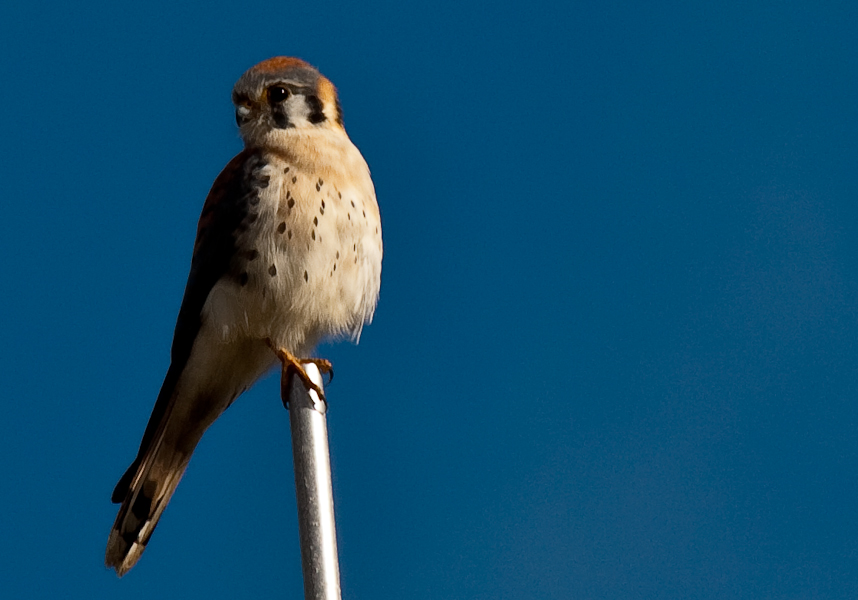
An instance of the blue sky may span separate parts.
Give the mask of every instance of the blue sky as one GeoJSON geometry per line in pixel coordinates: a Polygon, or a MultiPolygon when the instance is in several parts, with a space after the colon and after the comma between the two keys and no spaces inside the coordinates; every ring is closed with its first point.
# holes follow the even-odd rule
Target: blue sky
{"type": "Polygon", "coordinates": [[[102,566],[104,545],[117,508],[108,502],[113,485],[133,457],[164,374],[201,204],[216,174],[240,148],[230,101],[231,86],[246,68],[272,55],[298,55],[315,65],[339,86],[348,131],[372,169],[382,213],[385,253],[380,305],[359,346],[328,345],[319,350],[336,364],[329,420],[344,597],[385,599],[756,598],[855,598],[858,593],[858,404],[858,168],[858,10],[853,3],[785,2],[464,2],[409,6],[399,2],[245,3],[8,3],[0,9],[1,95],[7,116],[0,141],[3,340],[4,417],[0,423],[1,582],[8,598],[302,597],[287,417],[271,376],[240,399],[206,435],[141,562],[121,581],[102,566]]]}

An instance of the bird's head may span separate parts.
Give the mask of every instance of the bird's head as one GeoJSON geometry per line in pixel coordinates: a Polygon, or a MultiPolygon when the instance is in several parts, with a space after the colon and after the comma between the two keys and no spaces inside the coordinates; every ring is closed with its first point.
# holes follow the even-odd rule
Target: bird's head
{"type": "Polygon", "coordinates": [[[316,130],[343,131],[342,112],[334,85],[313,67],[300,59],[288,57],[274,57],[256,65],[243,74],[234,87],[232,94],[237,124],[247,146],[261,146],[272,132],[287,130],[299,132],[308,132],[316,130]]]}

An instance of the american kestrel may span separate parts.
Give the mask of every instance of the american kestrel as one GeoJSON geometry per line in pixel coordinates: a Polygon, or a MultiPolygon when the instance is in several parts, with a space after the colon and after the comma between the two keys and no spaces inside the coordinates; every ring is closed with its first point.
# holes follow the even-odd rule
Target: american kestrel
{"type": "Polygon", "coordinates": [[[245,149],[231,160],[216,179],[205,202],[198,225],[190,271],[174,334],[170,364],[136,457],[113,491],[112,502],[122,503],[107,543],[106,564],[122,576],[137,562],[187,466],[193,450],[208,427],[243,392],[280,361],[312,387],[296,357],[306,357],[322,339],[348,337],[356,341],[364,324],[371,321],[379,294],[382,253],[380,215],[367,163],[346,134],[335,86],[312,66],[297,58],[275,57],[254,66],[240,77],[231,94],[245,149]]]}

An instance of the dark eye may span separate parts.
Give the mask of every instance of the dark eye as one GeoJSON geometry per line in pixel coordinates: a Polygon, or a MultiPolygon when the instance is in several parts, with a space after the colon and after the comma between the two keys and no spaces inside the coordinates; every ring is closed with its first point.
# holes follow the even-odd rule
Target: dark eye
{"type": "Polygon", "coordinates": [[[268,97],[270,103],[275,104],[281,102],[289,97],[290,91],[286,88],[282,86],[273,86],[268,89],[268,97]]]}

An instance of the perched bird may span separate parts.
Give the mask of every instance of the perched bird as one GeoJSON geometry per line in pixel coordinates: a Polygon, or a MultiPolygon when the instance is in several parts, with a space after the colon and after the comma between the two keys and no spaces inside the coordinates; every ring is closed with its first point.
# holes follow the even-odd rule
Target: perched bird
{"type": "Polygon", "coordinates": [[[107,543],[106,564],[122,576],[137,562],[187,466],[192,453],[207,428],[243,392],[279,361],[313,388],[300,363],[322,339],[348,337],[356,341],[364,324],[371,321],[379,294],[382,251],[380,216],[367,164],[346,133],[335,86],[312,66],[297,58],[275,57],[256,65],[241,76],[232,92],[236,119],[245,148],[226,165],[211,187],[199,221],[189,275],[174,334],[170,364],[136,457],[113,491],[112,502],[122,503],[107,543]]]}

